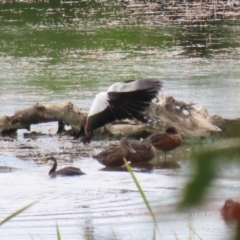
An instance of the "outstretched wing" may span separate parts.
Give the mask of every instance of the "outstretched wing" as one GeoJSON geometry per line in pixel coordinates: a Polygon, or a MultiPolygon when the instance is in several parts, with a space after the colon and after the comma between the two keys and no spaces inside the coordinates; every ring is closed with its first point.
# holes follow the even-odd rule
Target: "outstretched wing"
{"type": "Polygon", "coordinates": [[[135,118],[146,123],[147,121],[142,113],[150,104],[153,98],[155,98],[162,86],[160,80],[155,78],[150,78],[143,80],[134,80],[118,83],[115,84],[109,87],[107,92],[97,94],[95,98],[92,106],[89,112],[87,122],[85,128],[85,132],[91,131],[100,127],[115,120],[127,119],[135,118]]]}
{"type": "Polygon", "coordinates": [[[88,132],[98,128],[105,125],[107,123],[112,122],[116,119],[115,117],[110,110],[109,101],[109,97],[107,92],[102,92],[98,94],[97,94],[90,109],[87,119],[85,127],[85,132],[88,132]]]}

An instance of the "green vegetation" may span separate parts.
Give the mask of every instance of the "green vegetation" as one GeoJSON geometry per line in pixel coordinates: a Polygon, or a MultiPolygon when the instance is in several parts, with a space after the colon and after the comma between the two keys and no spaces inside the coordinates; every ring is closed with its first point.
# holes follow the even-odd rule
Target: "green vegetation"
{"type": "Polygon", "coordinates": [[[200,203],[206,189],[217,174],[218,164],[220,164],[222,159],[230,159],[232,158],[239,159],[240,156],[239,147],[229,147],[231,148],[213,149],[199,152],[194,154],[194,160],[196,171],[194,176],[186,188],[183,196],[183,200],[180,207],[192,206],[196,205],[200,203]]]}
{"type": "Polygon", "coordinates": [[[148,210],[153,220],[154,226],[153,238],[152,238],[153,240],[156,239],[156,229],[158,229],[157,222],[156,218],[148,201],[143,190],[142,190],[141,186],[136,177],[132,169],[129,165],[129,164],[125,158],[124,159],[125,165],[131,176],[133,180],[136,185],[139,192],[148,210]]]}
{"type": "Polygon", "coordinates": [[[61,240],[61,237],[59,229],[57,222],[56,223],[57,239],[60,240],[61,240]]]}
{"type": "Polygon", "coordinates": [[[16,216],[25,211],[29,208],[41,200],[37,200],[33,202],[18,210],[7,217],[0,222],[0,226],[9,221],[16,216]]]}

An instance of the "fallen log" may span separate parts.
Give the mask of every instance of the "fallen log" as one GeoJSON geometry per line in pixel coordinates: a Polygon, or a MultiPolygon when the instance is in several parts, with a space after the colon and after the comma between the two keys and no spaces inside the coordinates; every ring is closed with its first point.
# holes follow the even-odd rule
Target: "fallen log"
{"type": "MultiPolygon", "coordinates": [[[[147,136],[152,133],[158,131],[165,131],[166,128],[172,126],[176,128],[183,136],[190,136],[195,137],[208,136],[212,133],[221,132],[221,126],[215,125],[214,119],[208,113],[207,109],[203,107],[200,107],[193,103],[187,103],[183,101],[177,100],[171,96],[159,95],[156,101],[151,103],[150,107],[147,109],[146,114],[154,120],[156,124],[154,125],[148,125],[140,123],[136,124],[131,123],[127,124],[109,124],[104,127],[106,132],[109,132],[110,135],[118,136],[122,136],[129,135],[133,137],[147,136]]],[[[219,119],[223,119],[219,116],[218,122],[220,122],[219,119]]],[[[103,134],[103,131],[100,133],[103,134]]]]}
{"type": "MultiPolygon", "coordinates": [[[[144,124],[136,120],[132,120],[116,121],[101,128],[96,130],[95,133],[97,139],[102,139],[108,137],[112,137],[117,138],[125,136],[136,138],[143,138],[148,136],[152,133],[158,131],[165,131],[166,128],[172,126],[178,129],[179,132],[184,136],[190,136],[195,137],[208,136],[212,134],[224,136],[230,136],[235,133],[239,136],[236,129],[240,128],[240,119],[228,120],[230,119],[224,119],[220,116],[210,116],[206,108],[199,106],[193,103],[188,103],[176,99],[170,96],[159,95],[156,101],[153,101],[145,113],[153,119],[155,123],[154,125],[148,124],[144,124]]],[[[87,116],[87,112],[69,102],[70,103],[46,104],[37,103],[30,107],[17,110],[13,116],[0,116],[0,134],[16,133],[18,129],[25,129],[30,131],[32,124],[36,124],[50,122],[58,122],[58,129],[57,133],[61,133],[65,129],[65,125],[69,125],[71,128],[70,134],[77,134],[85,124],[87,116]]]]}
{"type": "MultiPolygon", "coordinates": [[[[196,137],[203,136],[207,136],[213,132],[220,132],[221,124],[226,122],[219,116],[211,117],[204,107],[200,107],[193,103],[187,103],[183,101],[177,100],[170,96],[159,95],[156,101],[153,101],[146,112],[154,121],[155,125],[146,124],[133,120],[116,121],[112,124],[108,124],[101,128],[95,131],[95,135],[101,138],[108,136],[119,137],[125,136],[136,137],[144,137],[156,131],[164,131],[167,127],[172,126],[176,127],[181,134],[185,136],[191,136],[196,137]],[[214,125],[216,121],[218,124],[214,125]]],[[[32,124],[36,124],[50,122],[58,122],[58,129],[57,133],[64,131],[65,124],[71,126],[71,133],[75,134],[79,132],[84,125],[87,117],[87,112],[69,102],[70,103],[48,104],[44,105],[39,103],[27,108],[17,110],[13,116],[4,116],[0,117],[0,133],[8,133],[15,132],[19,129],[25,129],[29,131],[32,124]]]]}
{"type": "Polygon", "coordinates": [[[44,105],[39,103],[27,108],[17,110],[13,116],[4,116],[0,117],[0,133],[11,133],[15,132],[19,129],[25,129],[29,131],[32,124],[36,124],[57,121],[58,123],[58,133],[63,131],[65,125],[69,125],[75,133],[79,132],[81,127],[84,123],[87,116],[87,113],[80,108],[75,106],[70,102],[69,103],[51,104],[44,105]]]}

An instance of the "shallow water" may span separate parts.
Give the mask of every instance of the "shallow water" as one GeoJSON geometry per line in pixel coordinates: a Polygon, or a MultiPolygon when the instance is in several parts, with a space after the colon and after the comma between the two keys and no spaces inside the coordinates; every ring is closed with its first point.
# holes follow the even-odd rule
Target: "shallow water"
{"type": "MultiPolygon", "coordinates": [[[[10,214],[28,203],[37,199],[42,199],[38,203],[20,215],[16,217],[1,227],[1,239],[56,239],[55,223],[58,223],[62,237],[66,239],[84,239],[86,232],[96,239],[114,239],[115,234],[118,239],[149,239],[153,232],[153,224],[145,205],[135,185],[127,172],[113,172],[99,171],[103,167],[91,158],[79,158],[74,160],[74,166],[80,167],[87,175],[76,177],[59,177],[51,180],[47,175],[49,166],[41,164],[26,163],[24,168],[19,160],[13,160],[14,166],[22,169],[15,172],[0,174],[1,188],[1,218],[10,214]],[[14,232],[10,231],[14,227],[14,232]]],[[[232,226],[226,226],[219,214],[219,209],[224,201],[224,197],[237,190],[239,183],[239,179],[230,180],[225,178],[217,179],[209,191],[211,200],[202,207],[185,213],[176,211],[177,200],[188,177],[186,171],[187,165],[183,164],[184,168],[177,170],[169,170],[155,169],[150,173],[135,172],[158,219],[159,232],[156,239],[175,239],[174,235],[181,239],[186,239],[190,236],[197,240],[199,235],[202,239],[226,239],[231,234],[232,226]],[[194,233],[191,233],[190,227],[194,228],[194,233]],[[231,186],[230,190],[227,186],[231,186]]]]}
{"type": "Polygon", "coordinates": [[[48,4],[31,5],[17,4],[4,4],[0,21],[1,40],[0,61],[0,98],[4,103],[1,109],[1,114],[13,114],[15,109],[27,106],[36,102],[56,102],[71,101],[88,110],[95,94],[115,82],[137,78],[144,78],[154,76],[162,79],[164,86],[163,92],[181,100],[194,102],[208,109],[211,115],[217,114],[227,118],[234,118],[239,117],[240,95],[238,90],[240,86],[239,53],[240,48],[238,20],[209,22],[207,27],[202,27],[174,24],[154,24],[154,16],[151,24],[146,23],[143,18],[142,23],[131,23],[118,21],[119,16],[112,17],[112,11],[119,12],[119,6],[107,6],[103,8],[98,4],[88,5],[84,3],[72,5],[64,4],[54,7],[48,4]],[[98,15],[91,17],[95,9],[98,15]]]}
{"type": "MultiPolygon", "coordinates": [[[[155,19],[144,19],[140,22],[134,22],[131,14],[122,17],[119,6],[83,5],[71,5],[31,4],[1,4],[0,31],[0,85],[1,115],[12,115],[16,109],[27,107],[37,102],[51,103],[71,101],[87,111],[96,93],[105,89],[113,82],[153,76],[161,78],[164,84],[163,93],[184,101],[194,102],[207,108],[211,115],[217,114],[226,118],[240,118],[240,109],[239,30],[238,20],[210,22],[208,27],[191,27],[174,23],[154,23],[155,19]]],[[[1,138],[0,155],[0,165],[13,168],[11,172],[0,172],[1,193],[0,198],[0,220],[34,200],[41,199],[37,204],[5,224],[0,229],[1,239],[56,239],[56,221],[63,239],[87,239],[88,234],[95,239],[152,239],[154,225],[146,207],[129,174],[124,171],[101,171],[103,167],[90,157],[109,143],[95,141],[89,146],[84,146],[79,142],[65,136],[56,136],[56,123],[33,125],[31,130],[41,131],[48,135],[35,139],[27,139],[23,137],[24,130],[19,130],[17,138],[11,141],[7,138],[1,138]],[[79,167],[88,174],[78,177],[50,179],[47,174],[49,166],[41,163],[40,159],[47,154],[57,155],[59,160],[59,168],[69,164],[79,167]]],[[[155,239],[230,239],[233,231],[233,226],[225,224],[218,212],[227,197],[238,198],[239,174],[239,165],[235,161],[221,168],[221,173],[208,190],[204,203],[199,207],[186,212],[179,212],[177,208],[184,187],[192,175],[190,154],[203,146],[190,147],[185,145],[168,156],[179,164],[179,169],[165,169],[157,167],[150,169],[134,168],[137,177],[156,215],[159,230],[155,239]]]]}
{"type": "MultiPolygon", "coordinates": [[[[86,239],[89,234],[95,239],[132,239],[150,239],[153,234],[154,226],[150,215],[129,173],[125,171],[106,171],[101,164],[88,156],[99,151],[109,143],[103,142],[92,142],[92,146],[84,146],[77,141],[72,141],[70,137],[52,137],[42,137],[36,140],[30,140],[19,137],[16,142],[2,141],[2,152],[0,165],[13,167],[15,171],[0,173],[1,191],[1,207],[0,220],[31,202],[40,199],[35,205],[3,225],[0,230],[2,239],[56,239],[56,223],[58,224],[62,238],[67,239],[86,239]],[[65,166],[74,166],[79,167],[87,174],[82,176],[49,178],[48,173],[50,166],[41,162],[42,156],[52,154],[58,157],[59,163],[59,169],[65,166]],[[14,227],[14,232],[10,230],[14,227]]],[[[227,225],[220,216],[219,211],[227,197],[238,197],[240,165],[234,161],[219,167],[219,175],[210,186],[208,190],[202,205],[186,212],[178,211],[177,207],[181,198],[184,187],[192,175],[191,165],[188,154],[189,150],[185,145],[168,155],[168,161],[175,161],[180,165],[177,169],[155,167],[151,168],[135,167],[134,171],[156,216],[159,230],[156,239],[184,239],[230,239],[234,229],[232,225],[227,225]]]]}

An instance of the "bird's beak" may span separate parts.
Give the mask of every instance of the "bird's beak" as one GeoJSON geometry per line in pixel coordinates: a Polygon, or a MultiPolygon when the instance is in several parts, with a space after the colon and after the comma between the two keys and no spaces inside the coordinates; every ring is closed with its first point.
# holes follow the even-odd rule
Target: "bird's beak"
{"type": "Polygon", "coordinates": [[[128,151],[133,154],[137,153],[136,152],[129,143],[127,146],[128,151]]]}

